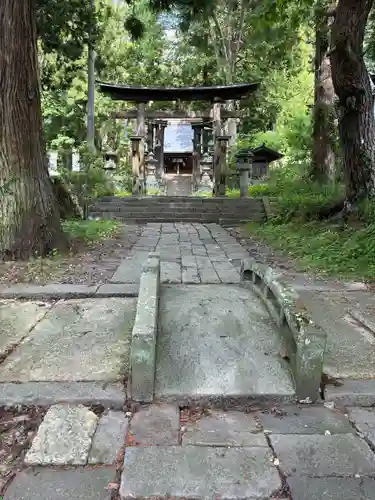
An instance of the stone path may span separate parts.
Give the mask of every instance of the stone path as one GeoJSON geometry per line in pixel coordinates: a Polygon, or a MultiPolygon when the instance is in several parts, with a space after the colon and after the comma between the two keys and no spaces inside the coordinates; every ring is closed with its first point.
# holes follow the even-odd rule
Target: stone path
{"type": "MultiPolygon", "coordinates": [[[[25,290],[12,291],[25,300],[3,299],[0,304],[0,405],[13,406],[16,418],[26,418],[18,414],[27,404],[45,406],[46,415],[24,459],[24,463],[5,492],[4,500],[119,500],[139,498],[215,499],[220,498],[259,500],[375,500],[375,409],[355,407],[356,403],[371,406],[375,400],[374,360],[375,356],[374,298],[362,289],[318,286],[313,282],[298,282],[298,291],[329,334],[326,369],[329,374],[347,377],[343,384],[326,388],[326,403],[314,406],[274,405],[261,408],[247,406],[245,411],[198,410],[186,395],[191,393],[217,395],[232,387],[243,387],[244,379],[258,384],[253,391],[289,392],[291,385],[285,371],[275,369],[279,345],[262,306],[238,287],[240,261],[249,254],[227,231],[217,225],[171,223],[146,225],[130,254],[120,265],[108,285],[68,289],[54,284],[53,298],[46,299],[47,289],[32,288],[32,300],[25,290]],[[162,291],[160,297],[161,320],[159,336],[156,393],[170,402],[137,407],[130,401],[126,407],[125,381],[129,359],[129,345],[141,269],[147,255],[152,251],[160,252],[162,291]],[[259,321],[263,326],[257,338],[252,331],[259,321]],[[235,299],[238,304],[237,311],[230,310],[229,301],[235,299]],[[225,324],[226,334],[220,331],[219,324],[225,324]]],[[[0,472],[8,466],[0,454],[0,472]]]]}
{"type": "Polygon", "coordinates": [[[222,400],[245,404],[251,401],[262,399],[270,401],[293,400],[295,396],[295,386],[287,363],[280,357],[281,347],[280,335],[261,299],[249,290],[233,285],[213,284],[215,285],[168,285],[161,289],[159,303],[159,325],[157,343],[156,383],[155,392],[156,398],[176,402],[182,405],[193,402],[219,404],[222,400]]]}
{"type": "Polygon", "coordinates": [[[166,196],[190,196],[192,193],[192,178],[191,174],[166,174],[166,181],[167,185],[166,192],[166,196]]]}
{"type": "Polygon", "coordinates": [[[121,408],[125,401],[123,381],[128,376],[131,334],[135,316],[137,298],[110,298],[78,299],[51,301],[24,301],[6,300],[0,301],[0,381],[0,404],[49,404],[60,401],[102,403],[121,408]]]}
{"type": "Polygon", "coordinates": [[[149,252],[157,251],[161,255],[161,282],[172,284],[201,284],[239,283],[240,279],[239,271],[241,260],[249,255],[236,240],[227,231],[216,224],[204,224],[164,223],[162,224],[148,224],[143,227],[141,236],[133,248],[128,258],[123,261],[111,279],[111,283],[138,283],[140,276],[142,265],[146,259],[149,252]]]}
{"type": "Polygon", "coordinates": [[[180,409],[176,406],[159,404],[141,407],[134,413],[111,411],[98,412],[83,406],[55,405],[49,409],[25,459],[28,468],[18,473],[5,494],[4,500],[31,500],[35,499],[58,500],[89,500],[173,498],[213,499],[220,498],[263,500],[267,499],[300,500],[373,500],[375,496],[375,456],[371,448],[375,446],[375,409],[348,408],[347,413],[321,406],[275,406],[263,409],[249,408],[247,412],[189,409],[180,409]]]}

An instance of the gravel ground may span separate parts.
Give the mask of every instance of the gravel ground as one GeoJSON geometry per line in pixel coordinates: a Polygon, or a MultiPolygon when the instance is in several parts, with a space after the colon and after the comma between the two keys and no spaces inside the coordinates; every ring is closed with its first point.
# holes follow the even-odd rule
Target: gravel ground
{"type": "Polygon", "coordinates": [[[26,262],[21,261],[0,263],[0,284],[27,283],[39,284],[58,283],[93,285],[106,283],[113,275],[121,260],[125,258],[140,235],[141,227],[136,225],[123,225],[117,235],[103,241],[89,244],[81,242],[75,246],[69,255],[43,259],[36,259],[26,262]]]}
{"type": "Polygon", "coordinates": [[[46,412],[44,408],[29,406],[19,406],[12,408],[0,407],[0,499],[7,486],[14,476],[22,467],[22,463],[23,459],[46,412]]]}

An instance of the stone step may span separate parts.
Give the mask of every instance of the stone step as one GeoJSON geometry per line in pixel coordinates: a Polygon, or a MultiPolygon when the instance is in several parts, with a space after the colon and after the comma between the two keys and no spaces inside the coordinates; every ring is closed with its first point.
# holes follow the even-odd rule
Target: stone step
{"type": "Polygon", "coordinates": [[[188,197],[175,197],[162,196],[154,198],[152,197],[138,198],[134,198],[130,197],[126,198],[117,198],[109,200],[105,200],[102,198],[96,200],[101,203],[140,203],[144,204],[153,203],[157,204],[170,203],[193,203],[206,205],[207,204],[221,204],[225,203],[236,204],[236,203],[243,204],[249,204],[253,203],[262,204],[263,202],[261,198],[232,198],[224,197],[220,198],[188,197]]]}
{"type": "MultiPolygon", "coordinates": [[[[107,213],[105,218],[101,213],[91,213],[90,216],[94,218],[102,218],[107,219],[111,218],[123,221],[131,221],[135,223],[153,222],[156,223],[178,222],[193,223],[221,223],[221,219],[219,213],[215,216],[209,217],[204,216],[200,217],[188,216],[181,216],[174,214],[166,215],[162,217],[159,217],[152,214],[142,217],[135,215],[132,216],[127,214],[122,215],[107,213]]],[[[236,223],[246,223],[252,221],[261,221],[263,217],[256,218],[252,217],[245,220],[242,215],[242,217],[225,218],[225,224],[230,226],[236,223]]]]}
{"type": "Polygon", "coordinates": [[[258,213],[265,214],[265,211],[260,207],[194,207],[183,206],[179,207],[167,206],[159,207],[155,206],[143,207],[124,206],[122,207],[110,206],[106,207],[94,206],[89,211],[98,212],[132,212],[136,213],[157,212],[189,213],[193,212],[200,213],[215,213],[228,214],[258,213]]]}
{"type": "Polygon", "coordinates": [[[143,446],[141,447],[130,447],[126,449],[120,489],[120,496],[121,500],[161,498],[192,498],[196,499],[221,498],[263,500],[277,494],[282,487],[281,480],[276,467],[272,464],[272,452],[265,447],[227,448],[218,448],[195,446],[143,446]]]}
{"type": "Polygon", "coordinates": [[[201,209],[193,207],[181,207],[177,208],[171,207],[165,207],[161,208],[157,207],[119,207],[121,208],[113,207],[109,207],[105,209],[98,207],[92,207],[89,212],[98,212],[105,213],[109,212],[114,213],[180,213],[214,214],[265,214],[264,210],[258,208],[254,209],[241,207],[230,209],[222,209],[213,207],[208,209],[207,207],[201,209]]]}
{"type": "Polygon", "coordinates": [[[152,202],[161,203],[165,203],[177,201],[182,203],[183,202],[198,202],[203,204],[216,203],[223,203],[227,202],[234,203],[248,203],[252,201],[262,203],[262,199],[249,197],[250,198],[232,198],[224,197],[208,198],[196,196],[156,196],[134,197],[133,196],[125,197],[107,196],[109,197],[101,197],[98,201],[107,203],[118,202],[124,202],[128,203],[141,201],[147,203],[152,202]]]}
{"type": "Polygon", "coordinates": [[[114,212],[110,211],[106,212],[101,212],[96,210],[89,213],[94,214],[101,214],[105,218],[109,213],[111,217],[143,218],[158,217],[177,217],[203,219],[212,218],[216,219],[220,218],[227,219],[244,219],[251,220],[251,219],[260,220],[265,215],[260,212],[241,212],[237,213],[215,212],[179,211],[128,211],[114,212]]]}

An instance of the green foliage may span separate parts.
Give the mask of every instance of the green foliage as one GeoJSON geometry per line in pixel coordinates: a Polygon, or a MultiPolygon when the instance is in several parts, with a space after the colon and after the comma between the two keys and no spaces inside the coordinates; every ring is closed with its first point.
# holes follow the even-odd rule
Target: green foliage
{"type": "Polygon", "coordinates": [[[108,238],[116,233],[120,226],[120,222],[113,220],[87,220],[81,221],[72,220],[68,221],[64,221],[62,224],[64,232],[66,232],[71,240],[79,240],[85,242],[96,242],[108,238]]]}
{"type": "Polygon", "coordinates": [[[361,228],[351,227],[344,228],[321,222],[312,221],[303,224],[293,221],[292,222],[275,224],[270,222],[260,226],[248,225],[248,231],[252,234],[261,238],[266,242],[286,253],[290,257],[296,259],[303,270],[312,270],[336,276],[365,278],[375,280],[375,222],[368,224],[361,228]]]}
{"type": "Polygon", "coordinates": [[[115,194],[116,197],[125,197],[132,196],[132,193],[129,191],[116,191],[115,194]]]}
{"type": "Polygon", "coordinates": [[[313,103],[313,77],[310,60],[311,56],[311,47],[303,40],[299,44],[299,57],[292,67],[269,72],[263,84],[260,95],[254,96],[254,107],[249,108],[249,119],[245,119],[245,123],[242,134],[238,137],[236,148],[249,147],[257,147],[264,144],[283,153],[288,159],[288,164],[292,163],[309,162],[311,155],[312,120],[311,107],[313,103]],[[273,129],[269,130],[272,124],[273,129]]]}
{"type": "Polygon", "coordinates": [[[320,208],[331,205],[338,201],[343,200],[344,194],[344,187],[340,185],[321,186],[304,182],[298,180],[266,185],[261,188],[263,194],[277,199],[277,215],[265,224],[249,224],[246,229],[252,234],[284,252],[290,257],[297,260],[298,265],[304,270],[311,270],[332,275],[375,279],[375,203],[368,200],[361,205],[355,220],[350,221],[345,226],[325,220],[320,221],[316,220],[317,213],[320,208]]]}
{"type": "MultiPolygon", "coordinates": [[[[163,85],[168,79],[170,74],[164,60],[166,41],[163,31],[154,14],[145,8],[146,0],[138,0],[134,11],[145,22],[146,30],[141,40],[133,42],[124,29],[124,21],[128,12],[133,11],[123,4],[114,5],[111,0],[103,0],[101,8],[97,7],[100,29],[95,39],[96,61],[96,76],[97,80],[146,85],[163,85]]],[[[79,53],[71,54],[71,59],[61,58],[59,47],[53,53],[46,49],[44,44],[40,42],[40,63],[43,86],[42,99],[42,107],[47,148],[57,151],[79,148],[86,139],[87,103],[87,44],[83,45],[79,53]]],[[[113,101],[99,92],[96,92],[95,103],[96,144],[99,149],[121,152],[121,159],[126,157],[127,140],[124,136],[124,121],[110,118],[111,112],[128,109],[132,104],[113,101]]],[[[62,40],[69,39],[69,34],[60,33],[62,40]]],[[[88,0],[85,4],[87,9],[89,5],[88,0]]]]}
{"type": "MultiPolygon", "coordinates": [[[[53,54],[56,60],[57,69],[64,68],[64,76],[61,80],[61,88],[65,88],[69,85],[75,70],[75,63],[82,55],[89,42],[95,45],[101,37],[108,13],[111,5],[101,0],[94,2],[97,7],[93,9],[89,0],[71,0],[64,2],[57,0],[37,0],[36,4],[37,10],[37,32],[43,54],[53,54]]],[[[54,66],[44,67],[42,82],[46,86],[52,86],[55,78],[54,66]]]]}
{"type": "Polygon", "coordinates": [[[82,207],[86,207],[96,199],[105,196],[110,196],[114,194],[114,189],[111,185],[103,169],[96,167],[89,168],[91,169],[80,171],[65,171],[62,173],[62,177],[68,187],[77,197],[82,207]]]}

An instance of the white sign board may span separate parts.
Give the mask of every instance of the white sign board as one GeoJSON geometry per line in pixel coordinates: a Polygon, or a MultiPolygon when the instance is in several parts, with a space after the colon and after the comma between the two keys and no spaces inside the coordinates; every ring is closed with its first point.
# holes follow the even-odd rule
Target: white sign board
{"type": "Polygon", "coordinates": [[[72,171],[80,171],[80,156],[78,152],[73,152],[72,155],[72,171]]]}
{"type": "Polygon", "coordinates": [[[49,163],[48,167],[50,175],[58,175],[57,167],[58,165],[58,153],[54,151],[49,151],[48,154],[49,163]]]}

